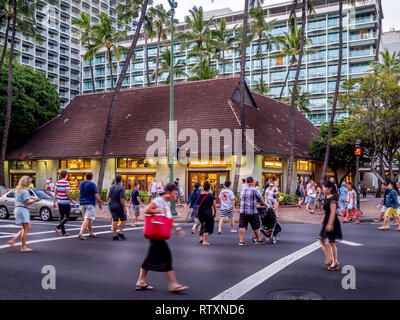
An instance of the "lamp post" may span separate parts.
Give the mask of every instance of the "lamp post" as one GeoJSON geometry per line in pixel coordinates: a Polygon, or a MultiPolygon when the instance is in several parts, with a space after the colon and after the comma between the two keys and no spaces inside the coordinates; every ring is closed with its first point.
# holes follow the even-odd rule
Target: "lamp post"
{"type": "MultiPolygon", "coordinates": [[[[169,143],[168,158],[169,170],[170,178],[169,176],[170,183],[174,183],[174,156],[175,152],[174,141],[174,20],[175,10],[177,7],[177,2],[173,0],[168,0],[169,4],[171,8],[171,48],[170,53],[171,51],[170,72],[170,110],[169,133],[169,143]]],[[[177,214],[175,207],[175,201],[171,201],[171,211],[172,215],[176,216],[177,214]]]]}
{"type": "Polygon", "coordinates": [[[361,142],[359,139],[357,139],[355,148],[354,149],[354,155],[356,158],[356,169],[355,180],[355,184],[357,195],[357,207],[359,211],[360,209],[360,199],[359,180],[359,160],[363,155],[363,148],[360,146],[361,142]]]}

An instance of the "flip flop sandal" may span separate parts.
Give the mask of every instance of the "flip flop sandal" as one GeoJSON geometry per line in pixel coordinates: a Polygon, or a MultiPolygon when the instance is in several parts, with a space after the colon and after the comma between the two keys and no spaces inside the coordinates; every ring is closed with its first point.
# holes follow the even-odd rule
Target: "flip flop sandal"
{"type": "Polygon", "coordinates": [[[136,289],[136,291],[151,290],[155,289],[154,288],[154,287],[148,285],[142,286],[138,286],[137,284],[136,289]]]}
{"type": "Polygon", "coordinates": [[[179,293],[184,291],[188,289],[189,288],[188,286],[180,285],[171,290],[168,291],[171,293],[179,293]]]}

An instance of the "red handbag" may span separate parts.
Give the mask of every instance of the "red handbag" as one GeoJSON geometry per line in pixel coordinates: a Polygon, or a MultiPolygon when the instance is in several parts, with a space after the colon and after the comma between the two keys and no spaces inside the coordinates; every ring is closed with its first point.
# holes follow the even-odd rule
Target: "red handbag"
{"type": "Polygon", "coordinates": [[[171,230],[173,219],[168,218],[163,214],[156,214],[152,215],[145,215],[145,222],[143,231],[144,237],[150,240],[166,240],[170,238],[171,234],[171,230]]]}

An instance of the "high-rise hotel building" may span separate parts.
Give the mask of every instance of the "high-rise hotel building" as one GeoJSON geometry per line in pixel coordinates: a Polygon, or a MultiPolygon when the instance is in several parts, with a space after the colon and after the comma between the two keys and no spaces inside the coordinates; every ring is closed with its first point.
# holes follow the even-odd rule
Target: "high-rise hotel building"
{"type": "MultiPolygon", "coordinates": [[[[313,0],[315,13],[307,18],[306,31],[306,37],[313,42],[308,46],[316,51],[303,58],[300,79],[302,92],[310,92],[310,107],[311,113],[306,116],[316,125],[320,125],[330,119],[332,97],[334,93],[339,53],[339,33],[338,0],[313,0]]],[[[343,16],[343,39],[344,43],[342,75],[344,80],[354,77],[360,77],[369,71],[369,63],[374,60],[377,41],[377,33],[379,21],[377,17],[378,7],[376,0],[364,0],[356,3],[356,6],[344,5],[343,16]]],[[[278,52],[275,46],[269,51],[264,43],[263,53],[264,80],[270,88],[269,95],[274,96],[279,96],[288,68],[288,57],[277,58],[273,56],[278,52]]],[[[142,35],[135,51],[136,59],[130,63],[128,74],[124,80],[123,87],[128,88],[145,86],[146,82],[143,46],[144,40],[142,35]]],[[[282,1],[281,3],[264,7],[266,20],[270,21],[275,20],[272,32],[274,36],[281,35],[288,30],[288,20],[291,7],[291,1],[282,1]]],[[[96,91],[110,90],[111,85],[110,71],[106,59],[105,52],[99,52],[92,62],[94,70],[96,91]]],[[[247,82],[252,88],[260,77],[260,59],[257,53],[258,44],[255,40],[247,49],[246,74],[247,82]]],[[[210,12],[205,12],[205,18],[213,17],[216,21],[225,18],[229,27],[242,24],[243,18],[243,12],[233,12],[227,9],[210,12]]],[[[225,52],[225,57],[230,60],[226,65],[226,75],[240,75],[240,64],[239,51],[231,49],[225,52]]],[[[89,61],[82,61],[82,93],[89,93],[93,90],[89,70],[89,61]]],[[[181,52],[179,42],[174,45],[176,60],[182,59],[187,63],[186,74],[191,75],[190,69],[196,62],[196,58],[187,58],[188,50],[181,52]]],[[[149,41],[148,51],[150,74],[155,68],[156,43],[154,39],[149,41]]],[[[285,97],[289,95],[289,89],[292,85],[295,74],[295,68],[289,74],[289,83],[284,92],[285,97]]],[[[120,73],[124,60],[122,55],[122,60],[118,62],[114,60],[114,68],[120,73]]],[[[222,73],[222,62],[214,60],[211,64],[222,73]]],[[[176,25],[176,33],[186,29],[185,23],[176,25]]],[[[131,44],[132,33],[130,33],[129,40],[120,44],[127,47],[131,44]]],[[[162,44],[161,51],[170,46],[169,39],[162,44]]],[[[340,110],[336,116],[339,118],[346,115],[346,110],[340,110]]],[[[161,85],[167,76],[163,75],[158,79],[161,85]]],[[[298,23],[301,24],[301,12],[298,11],[298,23]]],[[[186,81],[183,77],[176,81],[186,81]]],[[[118,80],[115,75],[114,84],[118,80]]]]}
{"type": "MultiPolygon", "coordinates": [[[[81,84],[81,46],[79,40],[74,38],[73,35],[77,30],[71,23],[73,18],[79,18],[80,12],[87,12],[91,17],[92,23],[97,23],[99,20],[97,16],[100,12],[106,12],[111,16],[114,23],[115,28],[121,30],[123,26],[118,25],[113,10],[116,5],[116,1],[104,0],[58,0],[58,4],[49,5],[44,2],[39,0],[37,3],[37,8],[35,16],[38,27],[38,31],[42,36],[43,40],[37,41],[31,37],[23,35],[17,32],[16,37],[15,50],[20,53],[17,60],[24,65],[30,66],[36,70],[45,74],[51,81],[57,85],[60,97],[62,107],[64,107],[78,94],[82,91],[81,84]]],[[[0,31],[0,44],[4,45],[5,25],[0,31]]],[[[9,45],[11,42],[11,31],[9,37],[9,45]]]]}

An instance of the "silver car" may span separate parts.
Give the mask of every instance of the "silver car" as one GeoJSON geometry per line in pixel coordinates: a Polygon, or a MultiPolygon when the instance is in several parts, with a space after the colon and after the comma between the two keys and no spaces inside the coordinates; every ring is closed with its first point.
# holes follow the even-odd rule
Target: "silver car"
{"type": "MultiPolygon", "coordinates": [[[[58,208],[53,208],[53,198],[54,194],[52,191],[36,189],[28,189],[29,192],[32,198],[40,198],[41,200],[30,205],[29,208],[31,217],[40,217],[44,221],[50,221],[54,218],[55,219],[59,219],[59,212],[58,208]]],[[[0,219],[8,219],[13,213],[15,206],[15,189],[9,191],[0,197],[0,219]]],[[[76,220],[81,216],[81,212],[78,203],[71,206],[70,220],[76,220]]]]}

